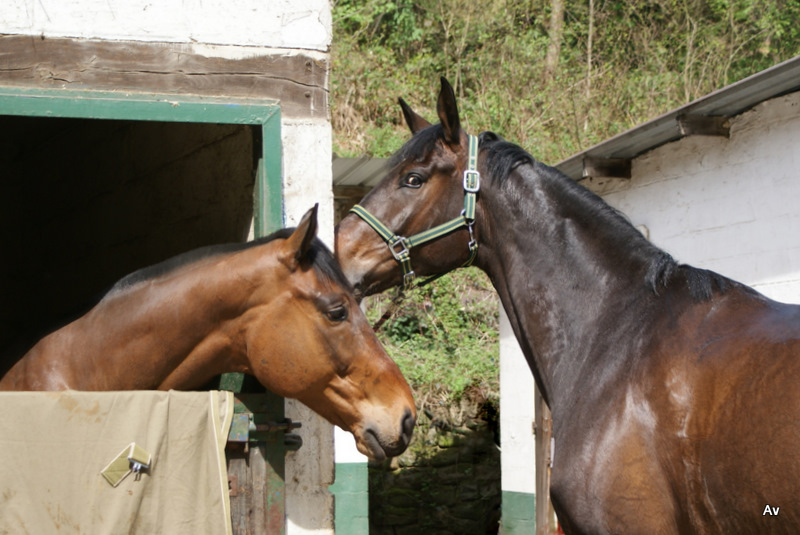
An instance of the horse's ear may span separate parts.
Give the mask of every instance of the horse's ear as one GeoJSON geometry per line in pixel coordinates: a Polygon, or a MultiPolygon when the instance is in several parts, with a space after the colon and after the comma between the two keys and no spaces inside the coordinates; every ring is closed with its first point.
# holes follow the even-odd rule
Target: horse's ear
{"type": "Polygon", "coordinates": [[[413,134],[432,124],[411,109],[411,108],[402,98],[398,98],[398,102],[401,107],[405,120],[413,134]]]}
{"type": "Polygon", "coordinates": [[[285,253],[283,257],[285,263],[293,270],[305,259],[310,249],[311,244],[317,233],[317,218],[318,204],[315,204],[310,210],[306,212],[293,232],[286,240],[284,244],[284,249],[285,253]]]}
{"type": "Polygon", "coordinates": [[[441,76],[441,88],[438,99],[437,108],[439,118],[444,130],[445,141],[452,145],[459,144],[461,140],[461,130],[455,94],[453,88],[445,78],[441,76]]]}

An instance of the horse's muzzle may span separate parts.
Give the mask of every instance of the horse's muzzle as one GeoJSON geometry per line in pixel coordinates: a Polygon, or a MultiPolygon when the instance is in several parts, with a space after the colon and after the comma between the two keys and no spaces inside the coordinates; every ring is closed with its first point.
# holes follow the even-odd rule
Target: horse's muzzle
{"type": "Polygon", "coordinates": [[[383,449],[388,457],[393,457],[399,455],[405,451],[411,440],[416,422],[416,419],[410,410],[406,409],[401,425],[401,432],[397,442],[383,449]]]}
{"type": "Polygon", "coordinates": [[[370,451],[367,455],[378,461],[382,461],[387,458],[397,456],[403,453],[407,448],[411,440],[416,422],[416,419],[411,410],[406,409],[400,425],[400,432],[393,441],[388,441],[382,440],[381,434],[377,432],[374,428],[368,426],[363,435],[364,446],[370,451]]]}

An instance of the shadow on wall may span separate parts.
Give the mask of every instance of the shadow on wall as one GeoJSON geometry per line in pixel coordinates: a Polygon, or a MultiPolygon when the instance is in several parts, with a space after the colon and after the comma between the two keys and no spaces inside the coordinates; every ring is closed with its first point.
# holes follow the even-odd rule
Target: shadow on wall
{"type": "Polygon", "coordinates": [[[369,508],[371,535],[417,535],[421,533],[433,535],[485,535],[498,533],[501,501],[501,471],[499,443],[499,415],[494,402],[488,400],[478,404],[463,400],[458,412],[472,416],[452,418],[442,412],[454,412],[445,408],[421,410],[417,428],[409,450],[400,457],[378,464],[371,464],[369,470],[370,501],[369,508]]]}

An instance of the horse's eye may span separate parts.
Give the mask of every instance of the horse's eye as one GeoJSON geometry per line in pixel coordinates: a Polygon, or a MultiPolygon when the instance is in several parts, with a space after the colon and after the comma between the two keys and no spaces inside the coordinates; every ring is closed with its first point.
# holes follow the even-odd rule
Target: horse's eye
{"type": "Polygon", "coordinates": [[[337,322],[341,322],[345,321],[348,317],[348,312],[347,308],[343,305],[339,305],[330,309],[325,313],[327,317],[330,321],[337,322]]]}
{"type": "Polygon", "coordinates": [[[410,173],[403,178],[402,186],[416,189],[421,187],[423,182],[421,176],[415,173],[410,173]]]}

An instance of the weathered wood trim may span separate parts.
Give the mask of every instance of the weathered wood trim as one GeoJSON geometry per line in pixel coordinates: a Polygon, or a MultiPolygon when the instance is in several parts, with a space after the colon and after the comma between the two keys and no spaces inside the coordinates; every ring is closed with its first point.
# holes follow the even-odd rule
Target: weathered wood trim
{"type": "Polygon", "coordinates": [[[676,118],[683,136],[699,135],[712,136],[730,137],[729,118],[724,116],[681,115],[676,118]]]}
{"type": "Polygon", "coordinates": [[[631,160],[626,158],[606,158],[590,157],[588,156],[584,158],[583,172],[582,174],[583,178],[592,178],[603,177],[622,178],[631,179],[631,160]]]}
{"type": "Polygon", "coordinates": [[[224,97],[242,97],[254,99],[272,99],[280,101],[282,116],[292,118],[328,118],[328,92],[326,88],[329,67],[328,60],[299,51],[290,54],[285,51],[264,50],[262,54],[235,59],[208,56],[197,51],[201,48],[185,44],[133,42],[61,38],[44,38],[16,35],[0,35],[0,85],[52,88],[88,89],[118,91],[138,91],[224,97]]]}

